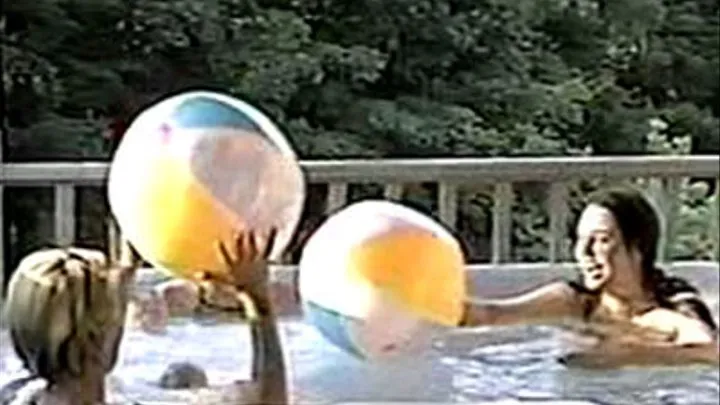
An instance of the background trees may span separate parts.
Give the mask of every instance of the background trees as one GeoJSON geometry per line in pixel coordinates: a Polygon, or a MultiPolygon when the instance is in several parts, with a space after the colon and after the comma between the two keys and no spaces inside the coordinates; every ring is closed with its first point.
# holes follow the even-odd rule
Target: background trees
{"type": "MultiPolygon", "coordinates": [[[[719,2],[706,0],[515,0],[355,0],[202,0],[6,0],[3,12],[3,82],[7,96],[6,121],[10,131],[6,160],[107,159],[108,152],[103,135],[128,123],[141,108],[170,92],[199,87],[229,91],[261,107],[285,130],[303,158],[556,155],[654,153],[717,153],[720,149],[719,2]],[[662,130],[651,128],[651,119],[663,121],[662,130]]],[[[676,258],[709,257],[716,251],[717,236],[705,226],[715,207],[703,182],[684,190],[680,237],[673,245],[676,258]]],[[[14,257],[48,240],[49,191],[13,190],[5,204],[16,230],[14,257]]],[[[535,260],[544,258],[543,234],[546,218],[537,204],[540,192],[528,184],[516,209],[516,260],[535,260]]],[[[479,261],[487,257],[486,225],[490,199],[470,192],[462,199],[459,231],[473,246],[472,256],[479,261]]],[[[89,244],[101,244],[104,197],[100,190],[84,190],[81,199],[80,240],[89,244]]],[[[432,209],[428,190],[420,189],[407,203],[432,209]]],[[[373,192],[372,187],[355,191],[355,198],[373,192]]]]}

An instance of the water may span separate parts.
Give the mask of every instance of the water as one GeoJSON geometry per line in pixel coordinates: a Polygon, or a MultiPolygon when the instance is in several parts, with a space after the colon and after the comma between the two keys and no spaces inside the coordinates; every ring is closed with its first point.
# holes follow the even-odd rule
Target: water
{"type": "MultiPolygon", "coordinates": [[[[290,376],[292,396],[301,404],[406,402],[461,403],[504,405],[557,404],[572,405],[710,405],[720,403],[720,372],[715,367],[654,368],[601,371],[568,369],[556,360],[568,351],[566,334],[555,328],[539,326],[452,331],[423,356],[410,358],[404,363],[381,365],[360,362],[330,345],[310,326],[297,319],[286,318],[282,320],[281,334],[285,347],[290,376]]],[[[203,323],[186,320],[171,324],[166,335],[149,335],[135,329],[126,332],[120,360],[110,379],[111,386],[129,399],[150,401],[169,400],[181,403],[188,393],[163,391],[155,383],[167,364],[174,361],[190,361],[204,367],[212,385],[222,385],[249,376],[248,333],[243,325],[203,323]]],[[[20,365],[10,349],[7,334],[0,331],[0,384],[23,374],[20,365]]],[[[482,274],[483,286],[489,289],[495,276],[507,281],[507,273],[500,275],[482,274]]],[[[717,317],[717,290],[704,292],[717,317]]],[[[698,285],[717,286],[718,272],[709,272],[711,280],[698,279],[698,285]]],[[[522,287],[524,277],[517,273],[517,286],[522,287]]]]}
{"type": "MultiPolygon", "coordinates": [[[[303,403],[369,402],[410,401],[468,403],[488,403],[513,400],[519,404],[541,401],[576,400],[578,404],[676,405],[687,404],[717,404],[720,399],[720,379],[717,368],[705,367],[664,368],[635,370],[593,371],[566,368],[556,360],[566,352],[559,330],[548,327],[528,327],[452,333],[422,358],[414,358],[407,364],[375,365],[360,362],[328,345],[312,328],[298,320],[283,321],[282,332],[291,378],[293,396],[303,403]]],[[[122,348],[121,359],[112,376],[111,384],[129,399],[182,401],[186,393],[175,393],[157,388],[156,382],[167,364],[174,361],[191,361],[205,368],[212,385],[222,385],[238,379],[245,379],[249,373],[248,338],[244,326],[226,324],[202,325],[192,322],[173,324],[166,335],[150,335],[134,330],[128,331],[122,348]]],[[[3,382],[22,372],[18,361],[10,351],[4,333],[0,366],[3,382]]]]}

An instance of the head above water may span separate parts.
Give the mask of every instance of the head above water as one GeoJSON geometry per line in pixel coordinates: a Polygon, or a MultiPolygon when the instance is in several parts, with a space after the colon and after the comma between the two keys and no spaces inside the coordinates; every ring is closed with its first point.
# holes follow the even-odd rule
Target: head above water
{"type": "Polygon", "coordinates": [[[659,218],[654,208],[640,191],[628,187],[613,187],[597,191],[589,196],[588,203],[581,215],[577,225],[576,233],[575,256],[582,269],[584,283],[589,289],[596,290],[606,287],[626,286],[630,283],[640,283],[645,290],[652,289],[657,272],[655,266],[660,230],[659,218]]]}
{"type": "Polygon", "coordinates": [[[129,268],[115,268],[108,266],[105,255],[99,251],[71,248],[41,250],[30,254],[23,259],[10,279],[5,307],[8,325],[15,351],[29,371],[51,383],[81,377],[88,373],[106,374],[114,367],[117,357],[123,326],[132,273],[129,268]]]}
{"type": "Polygon", "coordinates": [[[575,256],[581,268],[582,284],[588,289],[594,291],[610,289],[627,291],[639,287],[661,306],[678,309],[682,308],[700,319],[713,330],[718,330],[711,312],[701,298],[700,291],[683,278],[667,275],[655,265],[660,234],[660,225],[659,218],[654,208],[640,191],[627,187],[613,187],[600,190],[589,196],[588,203],[579,220],[576,232],[575,256]]]}

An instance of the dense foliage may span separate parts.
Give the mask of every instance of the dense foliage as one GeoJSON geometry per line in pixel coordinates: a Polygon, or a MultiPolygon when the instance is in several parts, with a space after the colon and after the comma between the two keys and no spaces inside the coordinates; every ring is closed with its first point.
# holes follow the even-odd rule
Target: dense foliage
{"type": "MultiPolygon", "coordinates": [[[[650,153],[677,153],[677,145],[685,146],[681,153],[717,153],[720,148],[719,3],[715,0],[384,0],[203,0],[6,0],[4,5],[3,78],[7,99],[7,125],[10,130],[6,160],[100,159],[109,155],[103,136],[111,128],[122,128],[142,107],[170,93],[191,88],[213,88],[236,94],[259,106],[284,128],[303,158],[351,157],[504,156],[650,153]],[[660,131],[651,123],[662,122],[660,131]]],[[[701,183],[685,187],[679,235],[672,248],[676,258],[709,257],[717,251],[717,232],[706,227],[718,206],[701,183]]],[[[9,192],[6,207],[14,221],[13,239],[24,251],[50,238],[50,191],[9,192]]],[[[547,216],[539,203],[545,186],[524,185],[515,212],[516,259],[543,259],[547,216]]],[[[459,229],[477,259],[488,258],[489,198],[470,189],[462,198],[459,229]]],[[[99,243],[101,236],[102,191],[83,192],[80,237],[83,243],[99,243]]],[[[408,202],[433,209],[433,189],[417,187],[408,202]]],[[[355,198],[375,191],[367,188],[355,191],[355,198]]]]}

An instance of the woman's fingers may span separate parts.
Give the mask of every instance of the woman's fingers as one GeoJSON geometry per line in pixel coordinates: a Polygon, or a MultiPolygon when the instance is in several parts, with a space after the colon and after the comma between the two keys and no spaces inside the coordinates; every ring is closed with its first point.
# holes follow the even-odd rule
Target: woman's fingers
{"type": "Polygon", "coordinates": [[[225,245],[222,241],[221,241],[217,243],[217,249],[221,256],[224,263],[227,268],[228,269],[232,269],[234,266],[234,260],[230,255],[225,245]]]}
{"type": "Polygon", "coordinates": [[[264,242],[258,232],[253,231],[247,232],[239,232],[235,239],[235,249],[236,261],[252,262],[260,259],[264,259],[268,257],[274,247],[277,235],[277,228],[272,228],[269,232],[264,242]]]}
{"type": "Polygon", "coordinates": [[[233,272],[241,267],[251,265],[256,261],[266,259],[272,251],[277,237],[277,228],[272,228],[265,239],[259,236],[257,232],[238,232],[234,238],[234,247],[232,254],[223,241],[217,242],[216,249],[228,270],[233,272]]]}
{"type": "Polygon", "coordinates": [[[258,252],[256,236],[256,233],[251,231],[244,235],[244,241],[246,242],[244,248],[243,252],[240,254],[244,254],[248,262],[254,261],[256,258],[258,252]]]}

